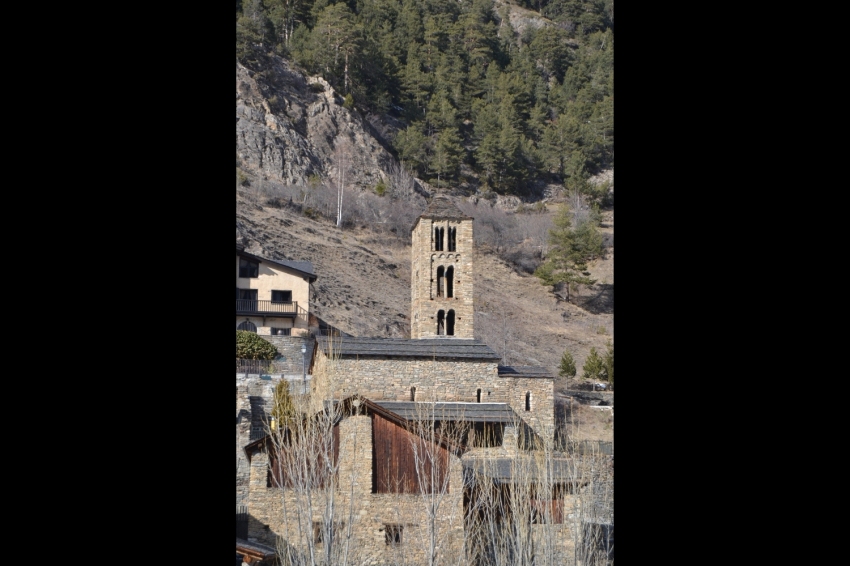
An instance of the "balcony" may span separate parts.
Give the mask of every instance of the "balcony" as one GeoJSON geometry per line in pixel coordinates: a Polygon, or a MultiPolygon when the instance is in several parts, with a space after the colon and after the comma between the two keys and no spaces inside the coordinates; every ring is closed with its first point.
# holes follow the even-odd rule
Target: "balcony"
{"type": "Polygon", "coordinates": [[[274,302],[270,300],[242,300],[236,299],[236,315],[257,316],[278,316],[295,318],[299,313],[298,305],[296,301],[290,302],[274,302]]]}

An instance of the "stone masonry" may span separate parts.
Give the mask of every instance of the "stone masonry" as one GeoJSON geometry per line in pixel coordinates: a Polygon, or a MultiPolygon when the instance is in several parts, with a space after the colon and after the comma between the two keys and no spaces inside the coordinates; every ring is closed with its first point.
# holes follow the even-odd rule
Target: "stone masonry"
{"type": "MultiPolygon", "coordinates": [[[[344,418],[340,424],[340,457],[337,478],[337,489],[333,490],[335,511],[334,522],[339,524],[339,536],[349,537],[349,564],[423,564],[428,534],[428,508],[439,504],[439,519],[435,522],[440,554],[444,556],[460,556],[463,548],[463,482],[461,460],[454,455],[450,456],[450,475],[447,493],[430,495],[412,494],[386,494],[372,493],[372,424],[370,416],[360,416],[344,418]],[[402,527],[402,545],[387,544],[386,526],[402,527]]],[[[309,501],[304,490],[266,487],[268,459],[264,452],[258,452],[251,458],[250,473],[251,490],[247,503],[249,518],[249,539],[275,546],[278,535],[303,552],[307,546],[306,537],[313,536],[312,525],[322,520],[328,492],[313,492],[309,501]]],[[[322,544],[317,544],[319,554],[322,544]]]]}
{"type": "Polygon", "coordinates": [[[312,337],[261,336],[276,346],[282,357],[274,363],[281,373],[263,376],[255,374],[237,374],[236,379],[236,502],[238,506],[244,503],[248,488],[249,468],[243,449],[251,440],[251,429],[261,423],[266,412],[270,410],[276,385],[282,379],[286,379],[296,386],[290,388],[297,393],[297,385],[302,379],[302,360],[301,347],[304,343],[308,348],[307,371],[310,371],[309,365],[315,342],[312,337]]]}
{"type": "Polygon", "coordinates": [[[477,390],[481,388],[481,403],[509,403],[516,413],[543,438],[551,440],[554,434],[554,379],[499,377],[496,362],[484,362],[472,360],[396,358],[389,357],[361,358],[329,358],[320,350],[316,355],[314,372],[316,376],[313,395],[319,398],[344,398],[356,393],[373,400],[422,401],[446,401],[477,402],[477,390]],[[530,394],[530,411],[525,410],[526,393],[530,394]],[[416,388],[415,399],[411,399],[411,388],[416,388]]]}
{"type": "Polygon", "coordinates": [[[417,221],[412,232],[411,338],[437,337],[438,312],[442,310],[446,317],[450,311],[455,311],[454,336],[460,338],[474,339],[473,317],[473,220],[452,206],[443,205],[430,208],[417,221]],[[435,240],[435,228],[444,228],[442,250],[438,250],[435,240]],[[456,250],[449,251],[448,240],[451,229],[456,229],[456,250]],[[446,297],[449,284],[444,274],[452,267],[452,297],[446,297]],[[443,273],[442,281],[438,281],[438,271],[443,273]]]}

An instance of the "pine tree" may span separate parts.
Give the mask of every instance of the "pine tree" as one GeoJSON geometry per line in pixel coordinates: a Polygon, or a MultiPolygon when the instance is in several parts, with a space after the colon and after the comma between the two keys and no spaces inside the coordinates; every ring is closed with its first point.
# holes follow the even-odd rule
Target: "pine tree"
{"type": "Polygon", "coordinates": [[[604,366],[603,359],[598,354],[595,347],[591,347],[590,353],[583,366],[583,378],[588,379],[597,380],[604,379],[604,366]]]}
{"type": "Polygon", "coordinates": [[[574,360],[571,354],[568,350],[565,350],[560,362],[559,375],[563,377],[575,377],[577,371],[574,360]]]}
{"type": "Polygon", "coordinates": [[[534,272],[545,285],[567,284],[568,300],[571,287],[579,285],[593,285],[596,281],[590,278],[587,269],[587,262],[602,254],[602,237],[589,215],[573,229],[573,214],[569,206],[563,206],[554,220],[555,225],[549,232],[550,249],[544,263],[534,272]]]}
{"type": "Polygon", "coordinates": [[[438,178],[437,186],[439,187],[444,184],[446,180],[451,180],[456,176],[461,160],[463,149],[461,145],[459,136],[454,128],[447,128],[438,134],[431,162],[431,169],[437,173],[438,178]]]}
{"type": "Polygon", "coordinates": [[[312,44],[316,64],[320,67],[320,71],[329,82],[346,94],[350,91],[351,74],[350,70],[360,52],[362,42],[361,27],[354,21],[354,16],[345,3],[331,4],[318,13],[316,24],[311,34],[312,44]]]}

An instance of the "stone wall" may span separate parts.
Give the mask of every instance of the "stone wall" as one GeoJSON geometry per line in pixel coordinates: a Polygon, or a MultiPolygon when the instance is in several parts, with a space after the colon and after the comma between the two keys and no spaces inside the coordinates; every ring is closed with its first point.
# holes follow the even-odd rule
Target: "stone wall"
{"type": "Polygon", "coordinates": [[[545,440],[550,441],[554,439],[554,380],[545,378],[527,378],[503,377],[497,379],[500,384],[500,390],[507,392],[507,401],[518,415],[538,434],[545,440]],[[526,411],[526,396],[530,392],[530,410],[526,411]]]}
{"type": "MultiPolygon", "coordinates": [[[[243,505],[247,494],[249,477],[249,469],[244,447],[251,442],[251,428],[262,423],[264,418],[270,413],[276,386],[283,378],[290,382],[290,391],[297,395],[300,391],[302,380],[299,363],[299,374],[289,374],[264,375],[236,373],[236,505],[243,505]]],[[[308,375],[308,385],[312,377],[308,375]]],[[[300,358],[300,345],[298,352],[300,358]]]]}
{"type": "MultiPolygon", "coordinates": [[[[411,265],[411,338],[428,338],[437,336],[437,311],[442,310],[447,314],[450,309],[455,311],[454,336],[467,339],[474,339],[473,317],[473,220],[433,220],[429,218],[420,218],[412,234],[411,265]],[[449,228],[457,228],[456,251],[434,251],[433,232],[435,226],[444,227],[447,241],[449,228]],[[437,271],[440,266],[447,269],[450,265],[454,268],[453,287],[453,298],[438,295],[437,271]]],[[[449,250],[446,242],[443,250],[449,250]]]]}
{"type": "Polygon", "coordinates": [[[276,379],[269,378],[263,379],[257,375],[237,374],[236,379],[236,504],[241,505],[245,504],[248,488],[250,472],[244,450],[245,446],[250,443],[250,435],[252,424],[258,422],[260,416],[256,411],[256,407],[261,407],[266,411],[270,410],[275,387],[280,378],[276,379]],[[252,407],[252,397],[254,402],[252,407]]]}
{"type": "MultiPolygon", "coordinates": [[[[441,557],[460,556],[463,548],[463,483],[461,462],[457,457],[451,455],[448,493],[431,496],[414,494],[372,494],[372,422],[369,416],[355,416],[344,419],[340,424],[340,440],[338,482],[335,490],[318,490],[311,493],[312,507],[307,504],[307,494],[294,489],[266,487],[268,457],[262,452],[253,455],[250,467],[250,495],[247,500],[249,517],[249,539],[275,546],[277,536],[304,553],[308,552],[308,538],[313,539],[313,523],[322,521],[328,498],[332,493],[335,507],[334,522],[340,523],[340,547],[349,535],[349,563],[384,564],[426,564],[425,551],[429,537],[428,507],[439,504],[435,529],[441,557]],[[387,543],[386,525],[402,526],[402,543],[398,546],[387,543]]],[[[319,542],[313,550],[320,556],[324,552],[319,542]]],[[[341,562],[338,555],[331,562],[341,562]]]]}
{"type": "Polygon", "coordinates": [[[356,393],[372,400],[411,401],[411,388],[416,388],[415,401],[455,401],[475,403],[480,388],[482,403],[509,403],[516,413],[543,438],[551,440],[554,435],[554,410],[553,379],[498,377],[497,362],[466,360],[433,360],[407,357],[329,358],[322,352],[317,352],[314,370],[314,384],[313,395],[320,398],[344,398],[356,393]],[[525,410],[525,394],[531,392],[530,412],[525,410]]]}
{"type": "Polygon", "coordinates": [[[307,345],[307,371],[309,374],[310,369],[309,365],[315,345],[315,339],[309,335],[304,337],[296,336],[283,336],[261,335],[262,338],[275,346],[282,356],[275,361],[275,366],[283,369],[282,373],[302,375],[302,357],[301,348],[302,344],[307,345]]]}

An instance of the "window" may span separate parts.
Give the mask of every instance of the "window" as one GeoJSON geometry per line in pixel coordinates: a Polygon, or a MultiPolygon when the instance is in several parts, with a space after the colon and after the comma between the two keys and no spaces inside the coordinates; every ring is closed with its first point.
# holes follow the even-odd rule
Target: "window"
{"type": "Polygon", "coordinates": [[[248,332],[257,333],[257,329],[256,325],[246,319],[237,326],[237,330],[248,331],[248,332]]]}
{"type": "Polygon", "coordinates": [[[530,391],[526,393],[525,400],[525,411],[530,411],[531,407],[531,395],[530,391]]]}
{"type": "Polygon", "coordinates": [[[257,293],[257,289],[242,289],[236,288],[236,308],[237,312],[242,311],[254,312],[258,310],[257,293]]]}
{"type": "Polygon", "coordinates": [[[449,228],[448,245],[448,251],[452,252],[456,250],[456,227],[451,227],[453,228],[449,228]]]}
{"type": "Polygon", "coordinates": [[[533,494],[530,501],[531,505],[531,519],[533,524],[563,524],[564,520],[564,488],[560,485],[555,485],[549,494],[545,492],[549,490],[540,490],[544,493],[533,494]]]}
{"type": "Polygon", "coordinates": [[[403,532],[403,525],[384,525],[385,535],[385,539],[386,545],[390,546],[394,546],[402,544],[403,540],[402,536],[403,532]]]}
{"type": "Polygon", "coordinates": [[[453,276],[454,270],[453,266],[449,266],[445,273],[445,279],[446,297],[451,298],[453,297],[453,276]]]}
{"type": "Polygon", "coordinates": [[[415,387],[411,387],[410,393],[411,401],[415,401],[416,389],[415,387]]]}
{"type": "Polygon", "coordinates": [[[443,251],[444,247],[443,243],[444,241],[444,236],[445,228],[436,228],[435,226],[434,232],[435,244],[434,251],[443,251]]]}
{"type": "Polygon", "coordinates": [[[291,328],[280,328],[272,327],[271,329],[271,333],[272,335],[283,336],[291,336],[291,328]]]}
{"type": "Polygon", "coordinates": [[[477,390],[477,402],[480,403],[481,403],[481,394],[482,390],[480,388],[478,389],[477,390]]]}
{"type": "Polygon", "coordinates": [[[440,265],[437,269],[437,297],[444,297],[444,267],[440,265]]]}
{"type": "Polygon", "coordinates": [[[443,310],[439,310],[437,314],[437,328],[436,335],[445,335],[445,314],[443,310]]]}
{"type": "Polygon", "coordinates": [[[259,262],[246,259],[247,258],[240,258],[239,271],[239,277],[246,278],[257,278],[259,269],[259,262]]]}
{"type": "Polygon", "coordinates": [[[292,302],[292,290],[271,290],[271,301],[278,303],[288,303],[292,302]]]}
{"type": "MultiPolygon", "coordinates": [[[[321,544],[324,539],[324,526],[322,522],[318,521],[313,522],[313,536],[314,544],[321,544]]],[[[335,541],[344,529],[344,523],[339,522],[337,523],[332,523],[331,527],[332,531],[332,537],[335,541]]]]}
{"type": "Polygon", "coordinates": [[[455,314],[454,310],[449,310],[446,319],[446,335],[453,336],[454,334],[455,314]]]}

